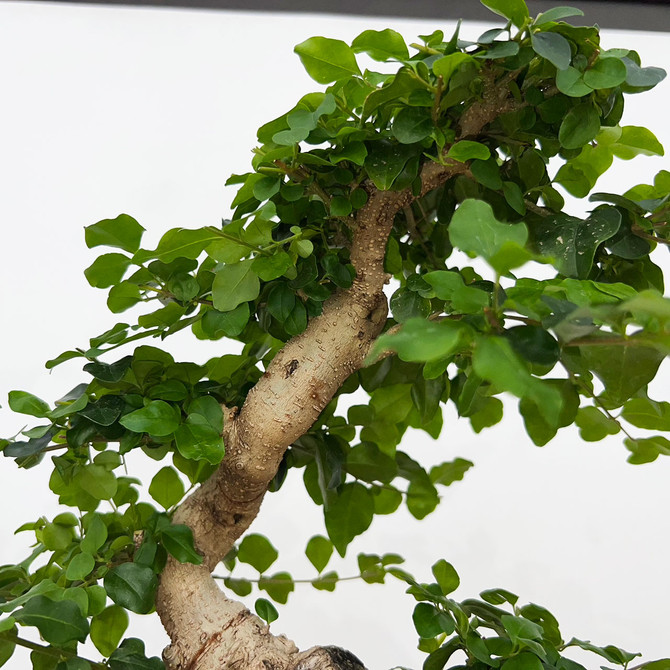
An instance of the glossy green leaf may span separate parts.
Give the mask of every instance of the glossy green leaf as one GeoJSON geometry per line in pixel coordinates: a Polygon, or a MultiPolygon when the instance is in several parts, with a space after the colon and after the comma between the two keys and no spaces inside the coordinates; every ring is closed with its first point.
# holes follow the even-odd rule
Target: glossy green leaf
{"type": "Polygon", "coordinates": [[[560,92],[571,97],[582,97],[589,94],[593,91],[592,87],[586,84],[583,73],[573,67],[569,66],[558,71],[556,77],[556,85],[560,92]]]}
{"type": "Polygon", "coordinates": [[[353,50],[344,41],[316,36],[309,39],[296,46],[294,50],[298,55],[308,74],[316,81],[321,84],[326,84],[355,75],[361,75],[353,50]]]}
{"type": "Polygon", "coordinates": [[[156,576],[151,568],[144,565],[126,562],[114,567],[104,576],[104,587],[107,593],[114,603],[128,610],[141,614],[146,614],[154,608],[154,599],[158,581],[156,576]]]}
{"type": "Polygon", "coordinates": [[[141,250],[136,253],[133,259],[135,263],[143,263],[151,259],[157,259],[165,263],[170,263],[179,258],[196,259],[211,243],[222,239],[215,228],[206,228],[194,229],[176,228],[168,231],[164,234],[155,250],[141,250]]]}
{"type": "Polygon", "coordinates": [[[160,532],[160,540],[162,544],[169,553],[172,556],[182,563],[191,563],[199,566],[203,560],[202,556],[196,550],[194,544],[193,532],[189,526],[181,524],[174,524],[162,528],[160,532]]]}
{"type": "Polygon", "coordinates": [[[137,433],[147,433],[158,436],[165,436],[174,432],[180,424],[181,419],[180,414],[178,409],[166,402],[161,400],[153,400],[143,407],[123,416],[119,421],[123,426],[137,433]]]}
{"type": "Polygon", "coordinates": [[[138,250],[144,229],[135,219],[126,214],[121,214],[114,219],[106,219],[89,226],[85,227],[85,239],[88,249],[101,245],[119,248],[130,253],[134,253],[138,250]]]}
{"type": "Polygon", "coordinates": [[[88,518],[88,524],[86,528],[85,534],[80,546],[83,551],[93,555],[101,548],[107,539],[108,535],[107,527],[100,514],[92,513],[88,518]]]}
{"type": "Polygon", "coordinates": [[[13,613],[13,617],[24,625],[37,627],[44,640],[56,646],[61,646],[78,640],[83,642],[89,633],[89,624],[76,603],[71,600],[54,601],[41,594],[33,597],[25,604],[23,608],[13,613]]]}
{"type": "Polygon", "coordinates": [[[239,546],[237,557],[240,562],[247,563],[256,569],[260,573],[265,573],[278,557],[278,552],[265,536],[258,534],[246,534],[239,546]]]}
{"type": "Polygon", "coordinates": [[[556,268],[565,276],[585,279],[590,272],[598,245],[614,236],[621,226],[621,215],[613,208],[593,212],[589,218],[584,220],[562,214],[552,217],[546,217],[534,230],[535,242],[540,254],[553,258],[556,268]]]}
{"type": "Polygon", "coordinates": [[[448,83],[452,76],[463,64],[475,62],[472,56],[469,55],[462,52],[456,52],[439,58],[433,63],[432,68],[433,71],[436,76],[441,76],[445,85],[448,83]]]}
{"type": "Polygon", "coordinates": [[[379,141],[374,143],[365,160],[365,167],[369,176],[377,188],[384,190],[390,190],[393,184],[405,167],[408,161],[415,152],[410,145],[398,144],[386,141],[379,141]]]}
{"type": "Polygon", "coordinates": [[[109,657],[117,648],[129,624],[129,618],[127,613],[123,608],[118,605],[112,605],[106,608],[92,619],[90,633],[91,640],[103,657],[109,657]]]}
{"type": "Polygon", "coordinates": [[[125,638],[117,650],[115,650],[107,661],[111,670],[164,670],[164,663],[157,657],[146,658],[145,649],[144,644],[141,640],[134,638],[125,638]]]}
{"type": "Polygon", "coordinates": [[[611,145],[611,149],[616,157],[626,160],[631,159],[638,155],[657,156],[664,156],[664,151],[663,147],[654,134],[646,128],[635,126],[624,126],[621,130],[621,135],[617,141],[611,145]]]}

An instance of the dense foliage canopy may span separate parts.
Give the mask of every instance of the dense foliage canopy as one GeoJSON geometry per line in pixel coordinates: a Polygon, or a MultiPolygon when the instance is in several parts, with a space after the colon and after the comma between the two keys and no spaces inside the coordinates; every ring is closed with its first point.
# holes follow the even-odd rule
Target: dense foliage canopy
{"type": "MultiPolygon", "coordinates": [[[[664,153],[650,129],[620,125],[626,95],[648,91],[666,76],[662,69],[643,66],[634,50],[601,48],[597,27],[576,27],[563,20],[581,11],[558,6],[532,19],[523,0],[481,0],[508,23],[470,42],[435,31],[409,46],[395,30],[365,31],[351,43],[314,36],[295,48],[309,75],[327,90],[305,95],[292,110],[261,127],[250,173],[232,176],[228,183],[238,186],[232,218],[215,227],[169,229],[154,250],[142,248],[142,226],[127,213],[86,227],[86,246],[109,248],[84,272],[90,285],[108,290],[107,306],[116,315],[139,305],[151,308],[46,363],[49,369],[67,361],[83,362],[84,381],[51,406],[27,391],[11,391],[9,406],[40,421],[0,446],[22,468],[51,464],[50,490],[73,511],[23,524],[20,530],[35,534],[34,552],[22,563],[0,567],[0,667],[10,658],[17,644],[31,647],[33,667],[42,670],[159,670],[164,661],[146,655],[142,641],[125,635],[129,612],[152,613],[160,577],[170,556],[180,563],[202,564],[204,555],[191,526],[171,521],[185,496],[215,474],[226,453],[224,422],[230,422],[280,351],[293,341],[318,358],[321,342],[308,328],[340,300],[343,309],[369,284],[391,282],[390,312],[364,353],[365,365],[345,364],[344,382],[312,409],[316,420],[284,449],[268,490],[279,491],[290,468],[301,469],[308,496],[323,509],[324,529],[309,540],[305,552],[315,571],[314,588],[335,590],[339,575],[327,569],[334,550],[344,556],[351,541],[368,529],[375,516],[392,514],[403,504],[417,520],[428,516],[440,502],[439,489],[463,478],[473,463],[461,457],[427,469],[399,447],[409,426],[438,437],[443,427],[442,403],[452,403],[478,433],[502,420],[501,393],[516,395],[528,436],[543,446],[563,427],[576,424],[586,442],[620,433],[635,465],[670,453],[670,403],[648,397],[647,388],[670,349],[670,301],[663,297],[663,274],[650,255],[658,245],[669,245],[670,172],[621,194],[593,192],[599,177],[618,159],[664,153]],[[202,365],[175,361],[159,342],[186,327],[200,340],[237,340],[240,353],[219,356],[202,365]],[[133,449],[165,463],[147,487],[154,504],[139,501],[139,481],[124,470],[125,455],[133,449]],[[560,190],[593,203],[586,219],[570,213],[560,190]],[[338,412],[338,398],[362,389],[369,401],[338,412]],[[105,660],[92,662],[77,655],[77,645],[89,638],[105,660]],[[36,627],[45,644],[37,645],[18,636],[20,627],[36,627]],[[150,337],[152,345],[125,346],[150,337]]],[[[430,670],[455,662],[477,668],[578,670],[581,666],[568,658],[571,646],[593,651],[610,665],[628,666],[636,654],[563,637],[554,615],[538,605],[520,605],[515,594],[496,588],[459,603],[449,597],[459,584],[458,574],[445,559],[433,565],[434,583],[420,583],[401,567],[401,555],[358,555],[361,578],[370,583],[399,578],[417,601],[413,619],[430,670]]],[[[224,588],[244,597],[257,590],[256,613],[270,624],[295,587],[291,573],[269,573],[278,555],[267,537],[246,534],[225,556],[224,588]],[[254,567],[260,577],[255,582],[235,575],[240,562],[254,567]]],[[[297,357],[283,367],[287,381],[305,362],[297,357]]],[[[371,324],[382,307],[373,294],[367,312],[371,324]]],[[[670,659],[643,665],[651,670],[668,670],[670,659]]]]}

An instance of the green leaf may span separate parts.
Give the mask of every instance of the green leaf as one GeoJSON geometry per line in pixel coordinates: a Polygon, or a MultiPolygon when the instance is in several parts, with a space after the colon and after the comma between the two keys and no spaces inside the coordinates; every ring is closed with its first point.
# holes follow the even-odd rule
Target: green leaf
{"type": "Polygon", "coordinates": [[[67,567],[66,574],[67,579],[71,581],[83,580],[91,573],[95,566],[95,560],[92,555],[85,553],[81,553],[74,556],[67,567]]]}
{"type": "Polygon", "coordinates": [[[566,17],[575,16],[583,16],[584,14],[582,10],[568,6],[557,6],[550,9],[538,15],[538,16],[532,24],[537,27],[550,22],[554,22],[566,17]]]}
{"type": "Polygon", "coordinates": [[[81,542],[81,550],[93,555],[101,548],[107,539],[108,535],[107,527],[99,514],[93,513],[88,516],[88,523],[84,537],[81,542]]]}
{"type": "Polygon", "coordinates": [[[600,117],[593,104],[586,102],[574,107],[569,111],[563,120],[559,129],[558,138],[562,146],[568,149],[574,149],[579,148],[592,141],[596,136],[600,129],[600,117]]]}
{"type": "Polygon", "coordinates": [[[120,248],[130,253],[136,252],[139,248],[144,228],[133,218],[126,214],[121,214],[114,219],[106,219],[85,228],[85,241],[88,248],[92,248],[101,245],[120,248]]]}
{"type": "Polygon", "coordinates": [[[615,208],[609,208],[594,211],[588,219],[584,220],[562,214],[545,218],[534,229],[535,243],[540,254],[553,258],[555,267],[565,276],[584,279],[589,275],[598,246],[615,235],[621,224],[621,215],[615,208]]]}
{"type": "Polygon", "coordinates": [[[84,272],[87,280],[91,286],[99,288],[106,288],[120,282],[127,269],[131,262],[130,258],[122,254],[116,253],[110,253],[99,256],[84,272]]]}
{"type": "Polygon", "coordinates": [[[217,234],[217,229],[212,227],[196,229],[175,228],[168,231],[164,234],[155,250],[141,250],[136,253],[133,259],[135,263],[142,263],[151,259],[156,259],[168,264],[179,258],[195,259],[213,242],[221,240],[221,236],[217,234]]]}
{"type": "Polygon", "coordinates": [[[91,620],[91,627],[90,634],[91,640],[103,657],[109,657],[117,648],[129,624],[129,618],[127,613],[123,608],[118,605],[111,605],[105,609],[91,620]]]}
{"type": "Polygon", "coordinates": [[[237,556],[239,561],[249,564],[262,574],[275,562],[278,556],[278,552],[265,536],[258,534],[246,534],[240,544],[237,556]]]}
{"type": "Polygon", "coordinates": [[[305,550],[305,554],[316,570],[320,573],[325,569],[332,555],[333,549],[332,543],[329,539],[319,535],[311,537],[308,542],[305,550]]]}
{"type": "Polygon", "coordinates": [[[326,84],[355,75],[361,75],[353,50],[344,41],[316,36],[308,39],[294,48],[307,72],[314,80],[321,84],[326,84]]]}
{"type": "Polygon", "coordinates": [[[504,661],[501,667],[501,670],[543,670],[543,665],[540,659],[533,653],[524,651],[504,661]]]}
{"type": "Polygon", "coordinates": [[[657,402],[647,398],[632,398],[625,403],[622,413],[622,417],[627,421],[636,427],[651,430],[670,431],[670,403],[666,402],[657,402]]]}
{"type": "Polygon", "coordinates": [[[30,599],[23,608],[14,613],[13,617],[24,625],[37,627],[44,640],[56,646],[62,646],[77,640],[83,642],[89,633],[89,623],[82,614],[78,605],[72,600],[53,601],[41,594],[30,599]]]}
{"type": "Polygon", "coordinates": [[[471,55],[459,51],[439,58],[433,63],[432,68],[434,75],[443,78],[444,85],[446,86],[455,71],[459,69],[463,64],[476,62],[471,55]]]}
{"type": "Polygon", "coordinates": [[[147,433],[158,436],[165,436],[174,432],[179,426],[181,419],[180,413],[178,409],[164,401],[160,400],[153,400],[143,407],[123,416],[119,421],[124,427],[137,433],[147,433]]]}
{"type": "Polygon", "coordinates": [[[212,288],[212,297],[214,308],[222,312],[231,311],[244,302],[255,300],[260,292],[260,281],[252,266],[253,260],[248,259],[239,263],[226,265],[216,273],[212,288]]]}
{"type": "Polygon", "coordinates": [[[75,484],[83,491],[96,500],[109,500],[116,494],[118,486],[116,478],[113,473],[108,470],[103,466],[94,464],[87,464],[79,469],[74,478],[75,484]]]}
{"type": "Polygon", "coordinates": [[[556,85],[560,92],[571,97],[582,97],[591,93],[593,89],[585,83],[583,73],[573,67],[568,67],[557,71],[556,80],[556,85]]]}
{"type": "Polygon", "coordinates": [[[114,603],[128,610],[141,614],[146,614],[154,608],[154,600],[158,582],[156,575],[150,567],[128,562],[111,568],[104,578],[104,587],[107,593],[114,603]]]}
{"type": "Polygon", "coordinates": [[[401,360],[409,362],[424,362],[442,359],[458,351],[469,343],[472,336],[472,330],[466,324],[456,321],[430,321],[420,318],[414,318],[405,322],[400,330],[390,334],[383,334],[375,342],[369,354],[369,360],[374,361],[379,354],[385,351],[392,351],[398,354],[401,360]]]}
{"type": "Polygon", "coordinates": [[[288,318],[295,306],[296,302],[296,293],[288,287],[285,283],[279,283],[272,287],[268,295],[267,302],[267,311],[281,323],[282,323],[288,318]]]}
{"type": "MultiPolygon", "coordinates": [[[[0,667],[3,667],[12,656],[16,647],[16,643],[14,641],[6,639],[0,639],[0,667]]],[[[10,618],[13,626],[14,621],[13,618],[10,618]]]]}
{"type": "Polygon", "coordinates": [[[273,604],[265,598],[256,599],[254,608],[258,616],[269,624],[278,619],[279,615],[273,604]]]}
{"type": "Polygon", "coordinates": [[[372,495],[366,487],[358,483],[346,483],[340,489],[337,496],[324,512],[326,529],[333,544],[341,556],[345,555],[348,544],[358,535],[366,531],[372,521],[374,513],[374,503],[372,495]]]}
{"type": "Polygon", "coordinates": [[[367,482],[378,481],[384,483],[390,482],[397,475],[397,467],[394,459],[383,453],[376,444],[369,442],[364,442],[350,449],[347,455],[346,470],[356,478],[367,482]]]}
{"type": "Polygon", "coordinates": [[[435,484],[440,484],[444,486],[448,486],[455,482],[463,479],[464,475],[474,464],[467,460],[461,458],[457,458],[452,461],[443,463],[432,467],[430,471],[430,479],[435,484]]]}
{"type": "Polygon", "coordinates": [[[283,275],[288,269],[294,265],[288,253],[284,251],[279,251],[270,256],[258,256],[253,260],[252,267],[253,272],[257,274],[262,281],[267,282],[271,281],[283,275]]]}
{"type": "Polygon", "coordinates": [[[149,487],[149,493],[153,499],[166,509],[168,509],[179,502],[182,498],[185,491],[183,483],[174,468],[167,466],[161,469],[153,478],[149,487]]]}
{"type": "Polygon", "coordinates": [[[601,58],[596,59],[594,64],[583,73],[583,80],[586,85],[594,89],[604,89],[613,88],[620,85],[626,80],[627,72],[625,64],[617,58],[601,58]]]}
{"type": "Polygon", "coordinates": [[[405,144],[411,144],[422,140],[431,135],[434,127],[432,119],[429,111],[420,107],[403,107],[396,115],[392,124],[392,132],[400,143],[405,144]]]}
{"type": "Polygon", "coordinates": [[[259,588],[267,592],[274,601],[285,605],[290,594],[296,589],[291,575],[287,572],[280,572],[267,577],[261,577],[259,581],[259,588]]]}
{"type": "Polygon", "coordinates": [[[602,381],[605,386],[607,401],[614,406],[619,406],[648,384],[656,375],[661,362],[664,358],[664,354],[655,349],[637,345],[632,341],[631,344],[586,346],[580,347],[581,356],[585,365],[602,381]]]}
{"type": "Polygon", "coordinates": [[[203,558],[196,550],[194,544],[193,532],[189,526],[181,524],[174,524],[162,528],[160,534],[160,541],[168,552],[181,563],[191,563],[197,565],[202,564],[203,558]]]}
{"type": "Polygon", "coordinates": [[[394,318],[398,323],[403,323],[413,318],[426,317],[430,314],[431,308],[430,301],[422,297],[418,293],[400,287],[392,296],[390,302],[390,308],[394,318]]]}
{"type": "Polygon", "coordinates": [[[408,161],[414,154],[414,150],[412,146],[381,140],[373,143],[365,160],[365,168],[376,187],[382,190],[389,190],[406,165],[408,161]]]}
{"type": "Polygon", "coordinates": [[[611,149],[615,156],[622,159],[627,160],[641,154],[649,156],[664,156],[664,151],[663,147],[654,134],[646,128],[635,126],[626,126],[621,129],[621,134],[618,140],[611,145],[611,149]]]}
{"type": "Polygon", "coordinates": [[[474,159],[487,160],[491,155],[488,147],[481,143],[468,140],[461,140],[452,145],[448,151],[447,156],[457,161],[462,162],[474,159]]]}
{"type": "MultiPolygon", "coordinates": [[[[502,273],[517,265],[513,261],[510,267],[504,252],[511,249],[523,249],[528,237],[528,230],[524,223],[510,224],[500,223],[496,218],[490,205],[482,200],[467,199],[463,201],[454,214],[449,227],[449,235],[452,245],[473,256],[481,256],[490,263],[493,268],[502,273]]],[[[521,261],[526,262],[527,256],[521,261]]]]}
{"type": "Polygon", "coordinates": [[[618,434],[620,428],[616,421],[609,417],[602,411],[596,407],[588,406],[579,409],[575,419],[575,424],[578,426],[581,438],[586,441],[599,441],[610,435],[618,434]]]}
{"type": "Polygon", "coordinates": [[[531,39],[533,49],[538,55],[548,60],[559,70],[563,70],[569,67],[572,57],[570,44],[567,39],[558,33],[554,32],[534,32],[531,39]]]}
{"type": "Polygon", "coordinates": [[[374,60],[384,62],[391,60],[403,61],[409,59],[409,54],[407,46],[402,36],[396,31],[389,29],[385,29],[380,31],[374,30],[366,30],[355,38],[352,43],[352,48],[355,53],[365,52],[374,60]]]}
{"type": "Polygon", "coordinates": [[[79,411],[79,415],[82,416],[96,424],[103,426],[109,426],[116,422],[123,410],[125,405],[122,397],[110,394],[102,397],[94,402],[89,402],[85,408],[79,411]]]}
{"type": "Polygon", "coordinates": [[[41,399],[27,392],[15,390],[9,392],[8,397],[9,406],[13,411],[41,418],[47,417],[50,410],[49,405],[41,399]]]}
{"type": "Polygon", "coordinates": [[[111,670],[166,670],[163,662],[157,657],[146,658],[144,644],[141,640],[134,638],[126,638],[122,643],[118,649],[114,651],[108,660],[108,664],[111,670]]]}
{"type": "Polygon", "coordinates": [[[529,17],[528,8],[524,0],[481,0],[482,4],[490,9],[497,14],[512,21],[513,24],[519,28],[522,27],[525,22],[529,17]]]}
{"type": "Polygon", "coordinates": [[[433,638],[445,633],[450,634],[456,629],[453,621],[449,615],[439,610],[433,604],[422,602],[415,606],[412,617],[415,628],[420,637],[426,639],[433,638]]]}
{"type": "Polygon", "coordinates": [[[112,313],[119,313],[128,309],[138,303],[141,299],[141,295],[139,287],[135,284],[128,281],[122,281],[121,283],[113,285],[108,295],[107,305],[112,313]]]}
{"type": "Polygon", "coordinates": [[[500,389],[510,392],[520,398],[530,397],[534,399],[541,413],[550,424],[557,424],[562,404],[562,396],[557,390],[531,375],[525,365],[517,356],[506,339],[499,337],[481,337],[477,341],[472,361],[474,370],[479,377],[493,383],[500,389]]]}
{"type": "Polygon", "coordinates": [[[432,566],[432,572],[440,588],[443,595],[448,595],[457,589],[460,584],[460,579],[456,571],[451,564],[443,559],[441,559],[432,566]]]}

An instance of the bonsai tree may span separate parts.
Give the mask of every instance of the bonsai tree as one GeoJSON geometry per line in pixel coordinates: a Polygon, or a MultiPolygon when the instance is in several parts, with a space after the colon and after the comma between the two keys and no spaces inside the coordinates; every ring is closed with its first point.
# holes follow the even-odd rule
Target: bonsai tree
{"type": "MultiPolygon", "coordinates": [[[[295,586],[290,573],[268,574],[278,555],[268,538],[249,531],[265,500],[284,485],[289,469],[299,469],[309,498],[323,510],[324,521],[304,550],[316,570],[312,586],[333,591],[340,579],[328,562],[371,526],[375,516],[394,514],[402,505],[421,520],[439,504],[439,489],[461,479],[473,463],[460,457],[428,469],[402,450],[402,437],[410,426],[437,438],[443,428],[442,404],[451,402],[478,433],[502,420],[501,394],[515,395],[530,441],[546,445],[561,428],[576,424],[587,442],[621,432],[632,463],[647,463],[670,452],[670,441],[655,433],[670,430],[670,405],[646,393],[668,349],[670,313],[661,271],[649,256],[656,246],[670,244],[666,221],[670,174],[662,170],[652,184],[633,185],[624,194],[593,192],[598,178],[618,159],[664,153],[651,130],[620,124],[626,95],[649,90],[666,76],[659,68],[643,67],[634,50],[601,48],[598,29],[563,22],[581,11],[559,6],[533,18],[522,0],[484,0],[506,23],[470,42],[437,31],[408,46],[394,30],[365,31],[351,43],[315,36],[295,48],[308,73],[327,89],[305,95],[292,110],[260,128],[251,171],[228,180],[238,187],[232,218],[215,227],[168,230],[154,250],[142,248],[142,226],[127,213],[86,227],[86,245],[109,248],[85,272],[90,285],[109,290],[107,304],[114,314],[147,304],[146,310],[48,362],[48,369],[67,361],[83,364],[83,382],[51,406],[26,390],[9,393],[10,408],[38,419],[37,424],[0,443],[5,455],[24,468],[51,463],[50,489],[71,511],[25,523],[20,530],[35,534],[34,550],[22,563],[0,567],[0,666],[21,646],[30,648],[33,667],[42,670],[331,669],[364,667],[352,653],[329,645],[300,651],[271,626],[295,586]],[[163,339],[186,328],[201,340],[234,339],[239,353],[215,357],[203,365],[175,360],[159,346],[163,339]],[[172,642],[158,659],[138,638],[125,637],[129,611],[145,614],[156,610],[172,642]],[[163,464],[147,485],[152,504],[140,499],[140,482],[124,469],[127,454],[140,451],[163,464]],[[572,214],[556,186],[592,204],[586,219],[572,214]],[[338,409],[341,396],[365,393],[369,401],[338,409]],[[102,660],[79,653],[78,646],[90,638],[102,660]],[[380,71],[360,68],[358,53],[378,62],[380,71]],[[236,571],[244,563],[260,573],[253,582],[236,571]],[[254,614],[236,599],[255,594],[254,614]],[[24,627],[37,629],[41,644],[22,636],[24,627]],[[226,572],[221,588],[211,573],[226,572]]],[[[574,647],[595,653],[600,663],[629,667],[636,654],[563,636],[553,614],[502,588],[459,602],[450,597],[460,581],[447,556],[432,565],[433,581],[424,584],[403,568],[400,554],[359,554],[360,578],[369,583],[400,579],[416,602],[413,618],[427,670],[449,667],[577,670],[582,667],[568,656],[574,647]]],[[[670,668],[666,659],[637,666],[657,670],[670,668]]]]}

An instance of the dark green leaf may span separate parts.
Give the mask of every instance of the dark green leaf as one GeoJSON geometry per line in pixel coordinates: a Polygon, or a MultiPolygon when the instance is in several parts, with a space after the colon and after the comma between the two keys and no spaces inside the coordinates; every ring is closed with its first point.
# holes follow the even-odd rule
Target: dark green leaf
{"type": "Polygon", "coordinates": [[[482,3],[497,14],[512,21],[513,24],[519,28],[523,26],[525,21],[529,19],[529,14],[528,9],[524,0],[481,0],[482,3]]]}
{"type": "Polygon", "coordinates": [[[539,14],[535,21],[533,23],[534,26],[540,26],[550,22],[554,22],[566,17],[575,16],[583,16],[584,14],[582,10],[573,7],[565,6],[557,6],[539,14]]]}
{"type": "Polygon", "coordinates": [[[561,145],[567,149],[577,149],[594,140],[600,129],[600,117],[593,104],[586,102],[574,107],[570,110],[563,120],[560,127],[558,137],[561,145]]]}
{"type": "Polygon", "coordinates": [[[42,595],[31,597],[22,609],[14,613],[13,617],[24,625],[37,627],[42,637],[48,642],[57,646],[62,646],[77,640],[83,642],[89,633],[89,624],[76,603],[71,600],[54,601],[42,595]]]}
{"type": "Polygon", "coordinates": [[[429,136],[433,130],[433,122],[429,111],[420,107],[404,107],[396,116],[392,125],[392,132],[401,144],[411,144],[422,140],[429,136]]]}
{"type": "Polygon", "coordinates": [[[163,662],[157,657],[146,658],[144,644],[141,640],[134,638],[126,638],[117,650],[116,649],[108,660],[108,664],[111,670],[166,670],[163,662]]]}
{"type": "Polygon", "coordinates": [[[176,524],[163,527],[160,533],[160,539],[163,545],[168,552],[181,563],[191,563],[199,566],[203,561],[202,557],[197,551],[194,546],[194,542],[193,533],[190,527],[182,524],[176,524]]]}
{"type": "Polygon", "coordinates": [[[156,576],[150,567],[133,563],[123,563],[114,567],[104,576],[104,588],[113,602],[128,610],[141,614],[146,614],[154,608],[154,599],[158,581],[156,576]]]}
{"type": "Polygon", "coordinates": [[[255,611],[258,616],[269,624],[278,619],[279,615],[273,604],[265,598],[258,598],[255,602],[255,611]]]}
{"type": "Polygon", "coordinates": [[[356,536],[366,531],[372,520],[374,512],[374,504],[372,495],[366,487],[358,483],[347,483],[342,486],[337,496],[324,512],[326,528],[330,539],[340,555],[344,556],[348,545],[356,536]]]}
{"type": "Polygon", "coordinates": [[[436,580],[439,585],[443,595],[448,595],[457,589],[460,584],[460,579],[456,571],[451,564],[443,559],[441,559],[432,566],[432,572],[436,580]]]}
{"type": "Polygon", "coordinates": [[[601,58],[596,59],[594,64],[583,73],[583,80],[586,85],[594,89],[603,89],[616,87],[625,81],[627,74],[626,66],[622,61],[617,58],[601,58]]]}
{"type": "Polygon", "coordinates": [[[122,412],[125,405],[122,397],[115,395],[106,395],[93,403],[89,402],[85,408],[79,411],[79,415],[82,416],[96,424],[103,426],[110,426],[118,419],[122,412]]]}

